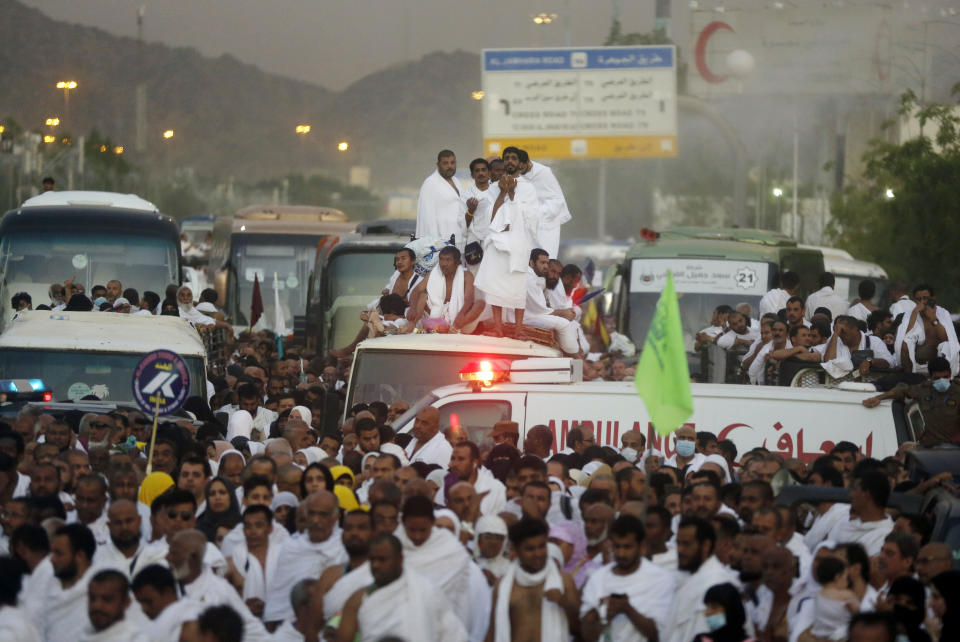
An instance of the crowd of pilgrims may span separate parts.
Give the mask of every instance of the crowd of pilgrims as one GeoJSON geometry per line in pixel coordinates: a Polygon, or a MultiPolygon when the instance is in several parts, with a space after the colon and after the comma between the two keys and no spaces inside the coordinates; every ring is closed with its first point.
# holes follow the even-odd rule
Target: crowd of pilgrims
{"type": "Polygon", "coordinates": [[[410,408],[406,402],[357,404],[340,423],[331,411],[344,385],[343,364],[332,356],[301,362],[295,348],[279,359],[273,341],[256,334],[242,336],[226,376],[214,378],[212,397],[188,399],[189,417],[163,421],[158,429],[150,475],[145,474],[151,418],[132,410],[101,415],[71,412],[55,417],[30,406],[0,427],[0,498],[3,506],[0,569],[0,639],[60,641],[91,640],[668,640],[678,642],[700,640],[957,639],[960,580],[949,545],[930,541],[931,523],[886,509],[890,491],[918,493],[950,484],[948,474],[917,484],[907,479],[903,462],[911,442],[883,462],[867,458],[849,441],[811,462],[791,460],[761,448],[739,453],[735,443],[684,425],[675,435],[676,453],[667,458],[637,430],[622,434],[616,446],[600,446],[588,426],[571,428],[559,453],[549,427],[532,427],[521,442],[518,424],[504,421],[492,426],[492,440],[477,444],[441,424],[436,408],[420,410],[410,433],[395,434],[388,424],[410,408]],[[850,489],[850,503],[825,502],[806,507],[776,506],[774,479],[785,475],[797,483],[850,489]]]}
{"type": "MultiPolygon", "coordinates": [[[[137,411],[48,414],[31,405],[0,425],[0,640],[131,640],[551,641],[572,640],[699,642],[865,640],[951,641],[960,639],[960,577],[949,545],[931,540],[932,523],[886,507],[891,491],[922,494],[938,486],[956,492],[947,473],[920,483],[908,479],[903,462],[916,443],[903,443],[895,456],[878,461],[845,440],[812,461],[787,459],[762,447],[740,453],[735,443],[685,425],[675,432],[671,457],[649,446],[640,430],[620,434],[620,444],[600,446],[590,426],[573,426],[561,443],[548,426],[532,426],[522,437],[517,423],[498,421],[481,444],[441,422],[437,408],[417,412],[411,432],[396,434],[390,425],[417,400],[362,403],[342,412],[350,350],[320,356],[291,345],[281,357],[269,332],[241,333],[224,376],[210,377],[207,398],[190,397],[185,417],[160,420],[147,474],[152,419],[137,411]],[[778,505],[775,498],[785,478],[791,483],[849,489],[849,502],[778,505]]],[[[582,313],[572,300],[582,271],[555,261],[560,227],[570,212],[531,190],[550,168],[532,162],[523,150],[507,148],[500,163],[479,159],[470,164],[477,187],[462,194],[450,180],[454,154],[443,151],[421,194],[418,237],[450,238],[427,274],[416,274],[417,251],[401,251],[382,297],[364,313],[363,337],[414,330],[466,333],[485,321],[488,333],[503,334],[503,322],[532,323],[555,331],[563,352],[587,358],[586,379],[632,378],[633,346],[602,345],[579,324],[582,313]]],[[[752,315],[749,306],[721,306],[694,342],[738,351],[752,382],[763,383],[777,363],[792,357],[819,363],[833,375],[879,368],[890,380],[876,384],[883,396],[953,391],[959,349],[951,318],[934,302],[932,287],[895,285],[891,309],[877,310],[868,284],[852,304],[833,293],[833,275],[821,275],[821,290],[800,299],[797,274],[785,273],[752,315]],[[854,356],[866,347],[874,356],[854,365],[854,356]]],[[[197,325],[223,324],[212,290],[196,306],[189,288],[139,296],[113,280],[91,299],[73,283],[52,286],[49,309],[179,314],[197,325]]],[[[930,440],[947,441],[956,435],[956,407],[933,433],[930,440]]],[[[20,297],[13,307],[28,310],[33,303],[20,297]]]]}

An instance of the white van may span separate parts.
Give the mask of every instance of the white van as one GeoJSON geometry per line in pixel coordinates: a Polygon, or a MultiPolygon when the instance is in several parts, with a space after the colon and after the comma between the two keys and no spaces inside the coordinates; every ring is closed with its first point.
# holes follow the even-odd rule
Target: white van
{"type": "Polygon", "coordinates": [[[457,380],[459,371],[471,361],[485,358],[505,359],[509,361],[534,357],[559,357],[560,353],[557,349],[526,341],[477,335],[455,334],[419,333],[415,334],[391,335],[368,339],[360,343],[355,350],[349,382],[345,412],[358,402],[382,401],[388,404],[398,401],[412,403],[435,388],[457,380]]]}
{"type": "MultiPolygon", "coordinates": [[[[578,424],[593,428],[598,445],[620,446],[620,435],[632,429],[642,430],[655,447],[669,457],[675,453],[674,438],[662,439],[653,429],[646,409],[632,382],[580,382],[578,363],[567,358],[514,361],[504,373],[504,364],[475,362],[460,375],[467,382],[435,389],[393,423],[398,431],[409,430],[418,411],[429,404],[440,409],[440,429],[459,424],[477,444],[489,441],[494,422],[512,419],[520,425],[521,447],[528,428],[541,424],[549,426],[554,435],[554,450],[565,448],[567,431],[578,424]],[[481,366],[485,366],[489,384],[470,380],[481,366]]],[[[923,427],[919,409],[885,401],[874,410],[863,407],[861,401],[874,393],[836,389],[722,384],[691,384],[695,411],[688,424],[734,442],[741,454],[761,445],[786,457],[809,461],[830,451],[835,443],[844,440],[857,444],[865,455],[880,459],[895,454],[900,443],[913,440],[923,427]]]]}
{"type": "Polygon", "coordinates": [[[133,401],[132,374],[140,359],[146,354],[159,349],[171,350],[185,359],[191,376],[190,395],[206,397],[206,354],[201,337],[185,318],[167,316],[150,316],[100,312],[69,312],[30,311],[18,313],[0,336],[0,378],[41,379],[52,392],[54,401],[77,401],[91,394],[104,401],[133,401]]]}

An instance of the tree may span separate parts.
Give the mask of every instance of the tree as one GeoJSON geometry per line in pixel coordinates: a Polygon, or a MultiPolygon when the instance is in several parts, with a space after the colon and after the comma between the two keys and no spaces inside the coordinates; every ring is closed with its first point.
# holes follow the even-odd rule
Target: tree
{"type": "MultiPolygon", "coordinates": [[[[899,144],[874,139],[864,156],[865,170],[862,178],[834,196],[832,206],[832,231],[839,245],[859,257],[879,263],[894,278],[915,282],[928,282],[937,287],[939,302],[955,305],[960,304],[960,291],[955,287],[960,280],[960,267],[953,250],[960,245],[960,201],[957,197],[957,187],[960,183],[960,114],[954,106],[939,104],[921,105],[913,91],[901,96],[900,117],[914,115],[919,118],[921,133],[918,137],[899,144]]],[[[955,96],[960,88],[958,84],[953,91],[955,96]]]]}

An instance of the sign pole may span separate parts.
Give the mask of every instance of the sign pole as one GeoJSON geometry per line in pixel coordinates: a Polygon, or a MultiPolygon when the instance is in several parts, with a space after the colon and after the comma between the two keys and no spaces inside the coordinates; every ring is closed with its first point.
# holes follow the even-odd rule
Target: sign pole
{"type": "Polygon", "coordinates": [[[150,475],[152,471],[152,458],[153,460],[155,442],[158,424],[158,420],[160,403],[160,395],[159,392],[156,396],[156,403],[152,426],[151,437],[148,456],[148,461],[145,474],[150,475]]]}

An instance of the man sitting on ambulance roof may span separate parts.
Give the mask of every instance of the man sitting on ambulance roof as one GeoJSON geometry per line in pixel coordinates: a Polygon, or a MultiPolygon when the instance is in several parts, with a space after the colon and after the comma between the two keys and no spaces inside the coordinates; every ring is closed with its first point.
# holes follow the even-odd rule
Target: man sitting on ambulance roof
{"type": "Polygon", "coordinates": [[[699,350],[711,343],[715,343],[724,332],[727,324],[728,316],[733,310],[729,305],[723,304],[718,306],[714,311],[711,320],[711,325],[697,333],[694,349],[699,350]]]}
{"type": "Polygon", "coordinates": [[[526,297],[524,323],[531,325],[544,327],[555,331],[560,348],[565,354],[581,358],[590,348],[584,337],[582,341],[578,331],[579,325],[575,320],[574,308],[554,309],[547,305],[545,293],[545,281],[549,265],[549,258],[546,250],[536,248],[531,251],[526,277],[526,297]]]}
{"type": "Polygon", "coordinates": [[[400,330],[404,333],[411,332],[419,323],[424,330],[430,331],[459,333],[472,331],[484,307],[483,300],[475,296],[474,281],[473,275],[461,266],[461,252],[455,246],[445,246],[439,252],[438,263],[425,278],[419,282],[410,296],[410,305],[408,316],[410,323],[400,330]]]}

